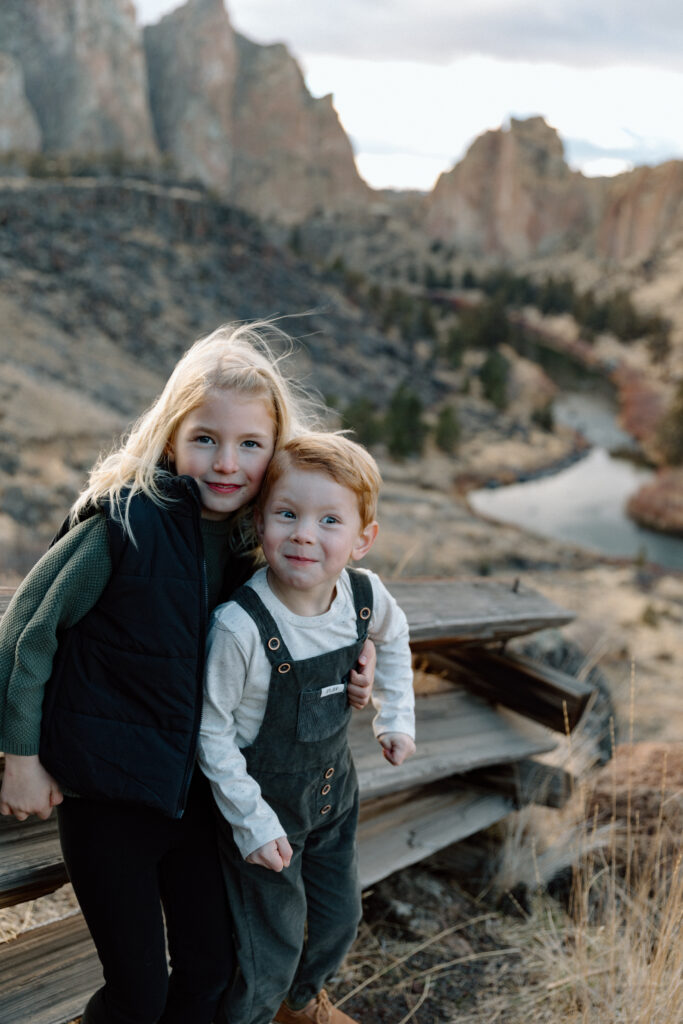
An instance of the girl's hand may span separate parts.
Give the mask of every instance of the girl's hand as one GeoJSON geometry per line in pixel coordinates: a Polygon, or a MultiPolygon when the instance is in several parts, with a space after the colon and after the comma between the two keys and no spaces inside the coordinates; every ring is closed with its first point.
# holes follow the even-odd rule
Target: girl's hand
{"type": "Polygon", "coordinates": [[[378,740],[383,749],[383,755],[392,765],[397,766],[401,765],[405,759],[413,755],[417,749],[414,741],[409,735],[401,733],[393,733],[389,732],[379,735],[378,740]]]}
{"type": "Polygon", "coordinates": [[[20,821],[24,821],[31,814],[35,814],[42,819],[46,819],[51,815],[52,807],[61,803],[64,798],[58,783],[49,775],[40,762],[38,755],[24,756],[6,754],[4,776],[0,793],[0,814],[13,815],[20,821]]]}
{"type": "Polygon", "coordinates": [[[285,835],[265,844],[251,853],[245,858],[248,863],[261,866],[279,872],[290,865],[292,854],[292,849],[285,835]]]}
{"type": "Polygon", "coordinates": [[[358,658],[358,670],[351,670],[347,687],[347,693],[349,704],[354,708],[360,710],[368,704],[373,686],[376,661],[376,653],[375,644],[367,638],[358,658]]]}

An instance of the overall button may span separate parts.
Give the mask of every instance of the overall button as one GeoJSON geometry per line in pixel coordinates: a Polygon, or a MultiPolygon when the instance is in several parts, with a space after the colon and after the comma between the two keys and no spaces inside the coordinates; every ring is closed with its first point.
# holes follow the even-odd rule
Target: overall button
{"type": "Polygon", "coordinates": [[[325,796],[331,791],[331,787],[330,784],[326,784],[322,787],[321,791],[321,795],[325,796]]]}
{"type": "Polygon", "coordinates": [[[320,814],[323,815],[327,814],[331,809],[331,805],[327,804],[320,810],[320,814]]]}
{"type": "Polygon", "coordinates": [[[331,778],[334,774],[335,770],[332,766],[325,771],[324,776],[327,779],[331,778]]]}

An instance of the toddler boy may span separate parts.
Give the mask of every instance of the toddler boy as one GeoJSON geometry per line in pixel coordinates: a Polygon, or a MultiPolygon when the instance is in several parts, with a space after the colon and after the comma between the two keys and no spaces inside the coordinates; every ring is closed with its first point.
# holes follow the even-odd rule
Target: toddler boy
{"type": "Polygon", "coordinates": [[[199,759],[225,820],[219,834],[227,887],[235,923],[240,971],[223,1011],[230,1024],[356,1023],[330,1003],[323,986],[338,968],[355,937],[361,913],[355,839],[358,809],[358,784],[347,741],[347,727],[351,712],[346,691],[348,677],[367,635],[378,649],[372,702],[376,710],[373,728],[387,761],[398,766],[414,752],[414,702],[408,628],[404,614],[375,574],[346,567],[366,554],[377,535],[376,506],[381,479],[375,462],[365,449],[340,434],[309,434],[290,441],[271,461],[257,502],[256,525],[267,564],[215,612],[209,636],[199,759]]]}

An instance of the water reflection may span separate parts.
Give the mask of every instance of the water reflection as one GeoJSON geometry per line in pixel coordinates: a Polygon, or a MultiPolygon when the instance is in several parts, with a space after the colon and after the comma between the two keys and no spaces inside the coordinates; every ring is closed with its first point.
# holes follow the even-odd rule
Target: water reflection
{"type": "Polygon", "coordinates": [[[618,428],[608,401],[598,396],[578,394],[564,396],[555,406],[556,419],[580,429],[596,446],[580,461],[552,475],[519,484],[470,492],[469,499],[473,510],[501,521],[512,523],[542,535],[580,545],[613,556],[631,558],[645,558],[669,568],[683,569],[683,541],[638,527],[624,514],[626,499],[653,475],[651,471],[622,458],[613,457],[607,449],[632,447],[632,440],[618,428]]]}

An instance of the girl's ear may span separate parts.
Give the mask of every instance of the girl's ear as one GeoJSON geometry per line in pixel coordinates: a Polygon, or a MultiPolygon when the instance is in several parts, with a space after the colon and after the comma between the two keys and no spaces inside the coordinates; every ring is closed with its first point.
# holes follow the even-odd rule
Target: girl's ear
{"type": "Polygon", "coordinates": [[[375,540],[378,532],[378,523],[373,521],[361,530],[351,552],[351,560],[359,560],[365,556],[371,547],[375,540]]]}

